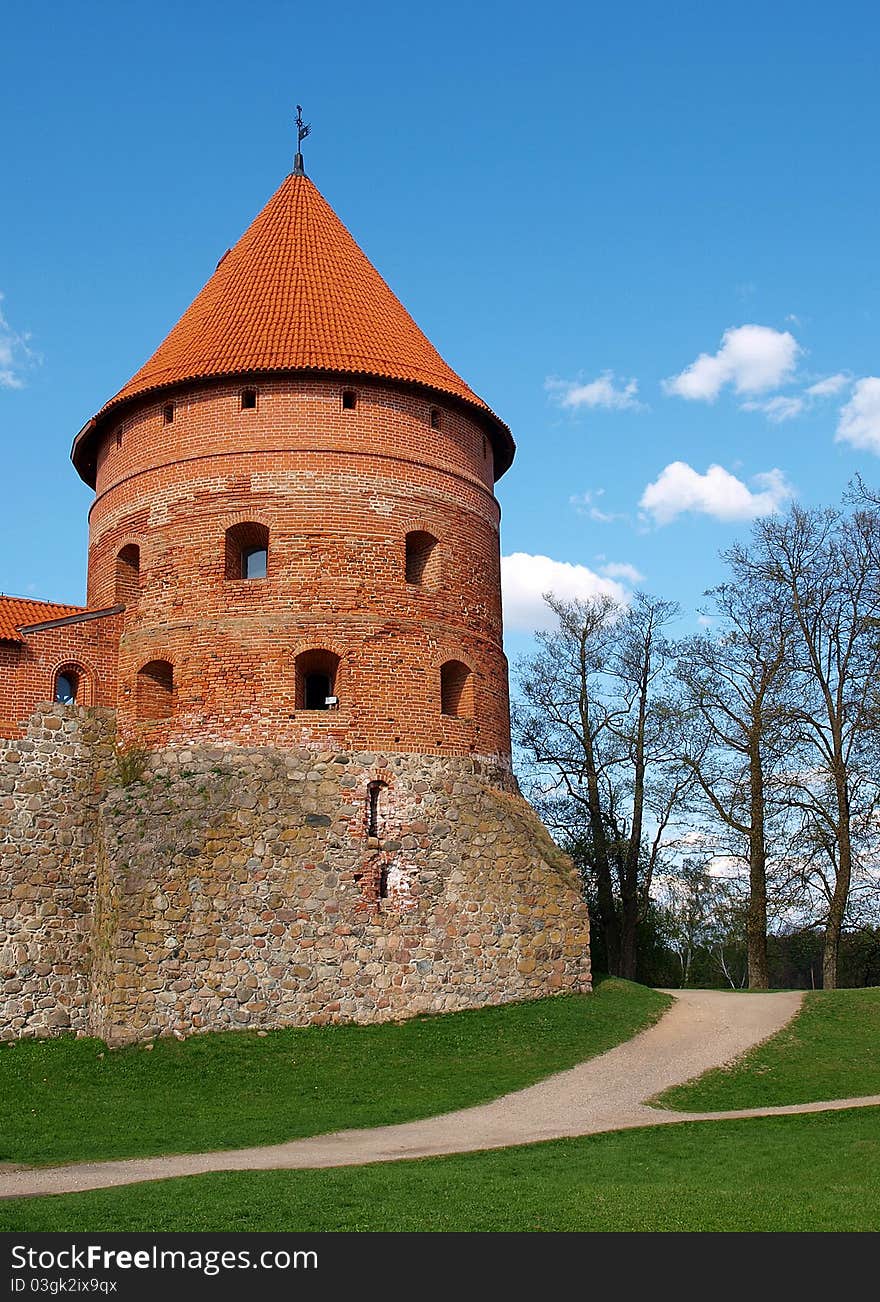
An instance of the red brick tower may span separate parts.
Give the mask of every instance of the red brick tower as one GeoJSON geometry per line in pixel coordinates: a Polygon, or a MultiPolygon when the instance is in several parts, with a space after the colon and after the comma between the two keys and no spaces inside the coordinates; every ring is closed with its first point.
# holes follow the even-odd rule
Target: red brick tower
{"type": "Polygon", "coordinates": [[[77,472],[97,491],[90,517],[88,610],[125,606],[117,672],[120,736],[159,744],[318,745],[330,750],[477,755],[510,762],[507,664],[502,650],[498,506],[492,484],[511,464],[515,446],[508,429],[441,359],[307,177],[290,174],[149,361],[77,436],[72,453],[77,472]]]}
{"type": "Polygon", "coordinates": [[[88,604],[82,608],[0,597],[0,734],[15,739],[0,755],[0,894],[13,905],[0,912],[0,1039],[73,1030],[121,1041],[167,1033],[347,1020],[364,1022],[590,989],[589,924],[578,875],[521,796],[511,772],[507,666],[502,652],[497,479],[512,462],[510,432],[436,353],[308,179],[297,169],[282,185],[150,360],[80,433],[72,449],[76,469],[97,492],[90,516],[88,604]]]}

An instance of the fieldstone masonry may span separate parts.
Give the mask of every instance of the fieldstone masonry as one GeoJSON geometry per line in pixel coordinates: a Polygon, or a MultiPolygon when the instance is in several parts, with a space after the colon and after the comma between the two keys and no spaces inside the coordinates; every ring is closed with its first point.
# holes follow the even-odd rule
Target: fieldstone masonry
{"type": "Polygon", "coordinates": [[[113,711],[54,705],[33,716],[25,738],[7,745],[0,778],[0,1038],[50,1034],[70,1029],[120,1042],[166,1033],[348,1021],[366,1023],[590,988],[589,926],[576,872],[519,793],[509,772],[473,757],[220,747],[118,752],[113,711]]]}

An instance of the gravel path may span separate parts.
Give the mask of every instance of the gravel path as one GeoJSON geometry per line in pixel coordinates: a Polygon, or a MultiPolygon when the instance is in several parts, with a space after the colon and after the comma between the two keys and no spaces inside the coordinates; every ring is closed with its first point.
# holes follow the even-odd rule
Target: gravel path
{"type": "Polygon", "coordinates": [[[0,1171],[0,1198],[65,1193],[216,1171],[319,1168],[408,1159],[504,1147],[550,1139],[677,1122],[793,1114],[880,1104],[880,1096],[715,1113],[684,1113],[650,1108],[645,1101],[666,1089],[727,1062],[778,1031],[796,1014],[804,997],[800,993],[752,994],[688,990],[670,992],[676,1001],[656,1025],[606,1053],[530,1087],[479,1106],[418,1121],[372,1129],[344,1131],[274,1145],[226,1151],[86,1163],[48,1168],[9,1168],[0,1171]]]}

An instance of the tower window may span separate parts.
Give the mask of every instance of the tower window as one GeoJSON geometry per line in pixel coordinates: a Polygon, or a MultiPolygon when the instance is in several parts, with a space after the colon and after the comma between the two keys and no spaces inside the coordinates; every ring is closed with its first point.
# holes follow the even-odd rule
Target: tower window
{"type": "Polygon", "coordinates": [[[138,719],[147,720],[157,720],[169,717],[173,712],[174,688],[174,674],[173,667],[169,662],[162,660],[154,660],[143,666],[137,673],[136,688],[136,711],[138,719]]]}
{"type": "Polygon", "coordinates": [[[427,531],[414,531],[406,534],[405,577],[407,584],[430,586],[436,583],[438,576],[439,555],[438,540],[427,531]]]}
{"type": "Polygon", "coordinates": [[[483,436],[482,441],[482,450],[483,460],[487,459],[487,440],[485,436],[483,436]]]}
{"type": "Polygon", "coordinates": [[[266,548],[257,546],[243,548],[241,556],[242,579],[260,579],[267,577],[267,564],[268,552],[266,548]]]}
{"type": "Polygon", "coordinates": [[[441,712],[444,716],[469,718],[473,717],[473,677],[469,668],[462,662],[454,660],[442,664],[440,673],[441,683],[441,712]]]}
{"type": "Polygon", "coordinates": [[[336,695],[336,682],[340,656],[321,648],[300,653],[296,658],[295,667],[295,709],[300,710],[326,710],[333,708],[332,703],[336,695]]]}
{"type": "Polygon", "coordinates": [[[342,410],[354,410],[357,405],[357,393],[353,390],[344,390],[342,394],[342,410]]]}
{"type": "Polygon", "coordinates": [[[115,573],[115,601],[117,605],[131,606],[137,602],[140,590],[140,554],[139,547],[134,544],[128,544],[117,554],[115,573]]]}
{"type": "Polygon", "coordinates": [[[173,422],[174,418],[175,410],[173,402],[164,406],[163,411],[163,423],[167,425],[173,422]]]}
{"type": "Polygon", "coordinates": [[[267,526],[256,522],[244,522],[231,527],[225,533],[225,576],[227,580],[240,580],[263,579],[267,577],[268,561],[269,531],[267,526]]]}
{"type": "Polygon", "coordinates": [[[257,394],[255,389],[249,389],[241,391],[241,409],[246,410],[256,409],[257,404],[257,394]]]}
{"type": "Polygon", "coordinates": [[[79,674],[72,668],[66,667],[56,673],[53,698],[56,703],[70,705],[76,702],[79,686],[79,674]]]}
{"type": "Polygon", "coordinates": [[[431,408],[429,418],[431,428],[436,429],[440,429],[441,425],[441,415],[439,409],[435,408],[431,408]]]}
{"type": "Polygon", "coordinates": [[[122,447],[123,441],[123,431],[122,426],[118,426],[115,432],[115,443],[117,449],[122,447]]]}
{"type": "Polygon", "coordinates": [[[383,793],[387,790],[387,784],[381,781],[373,781],[368,784],[367,795],[367,835],[371,838],[378,838],[380,834],[380,828],[382,824],[381,798],[383,793]]]}

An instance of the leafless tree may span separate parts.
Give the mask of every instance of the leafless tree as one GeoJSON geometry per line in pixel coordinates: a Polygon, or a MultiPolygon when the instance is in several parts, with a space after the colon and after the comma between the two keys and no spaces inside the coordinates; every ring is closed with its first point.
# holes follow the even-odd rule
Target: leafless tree
{"type": "Polygon", "coordinates": [[[839,946],[853,880],[873,835],[877,802],[877,679],[880,668],[880,631],[874,546],[876,539],[870,513],[843,514],[835,510],[806,510],[795,505],[786,516],[757,520],[750,545],[737,545],[725,556],[733,571],[793,628],[786,655],[793,692],[789,715],[793,740],[786,794],[787,806],[801,817],[803,868],[825,897],[823,981],[826,988],[836,987],[839,946]]]}
{"type": "Polygon", "coordinates": [[[767,949],[767,901],[768,827],[772,811],[772,780],[787,757],[786,736],[790,712],[788,655],[792,632],[788,610],[777,602],[768,601],[761,587],[735,572],[734,580],[709,591],[716,623],[710,632],[680,642],[677,668],[688,725],[683,760],[695,775],[695,793],[711,824],[720,825],[734,855],[746,859],[749,879],[747,918],[748,981],[750,988],[766,989],[769,984],[767,949]]]}
{"type": "Polygon", "coordinates": [[[638,923],[647,904],[652,877],[670,822],[691,777],[677,763],[678,744],[673,739],[674,719],[660,689],[673,653],[663,630],[678,612],[675,604],[637,593],[627,608],[606,597],[570,602],[546,597],[559,623],[556,630],[538,634],[539,652],[519,667],[520,700],[514,707],[514,734],[527,759],[543,811],[570,840],[585,843],[596,885],[598,912],[610,970],[631,979],[636,975],[638,923]]]}

